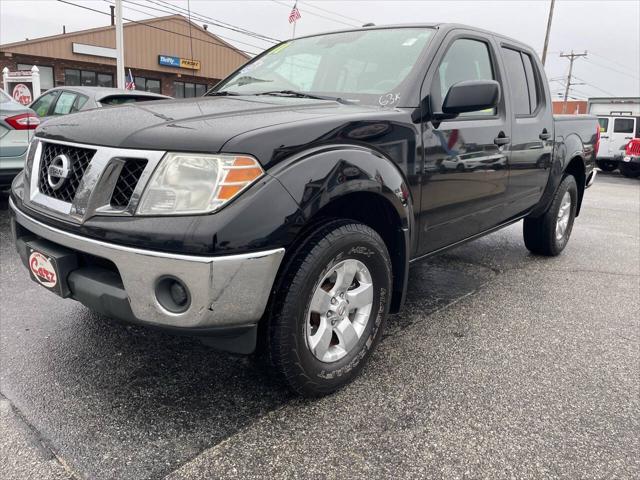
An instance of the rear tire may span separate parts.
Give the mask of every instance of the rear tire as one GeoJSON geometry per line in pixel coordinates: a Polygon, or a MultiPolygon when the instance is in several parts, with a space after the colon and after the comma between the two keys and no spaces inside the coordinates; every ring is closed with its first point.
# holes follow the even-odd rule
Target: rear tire
{"type": "Polygon", "coordinates": [[[384,242],[376,232],[368,226],[349,220],[338,220],[327,224],[312,232],[291,258],[280,281],[268,327],[267,353],[276,372],[295,393],[310,397],[326,395],[349,383],[357,376],[380,339],[389,307],[392,275],[391,262],[384,242]]]}
{"type": "Polygon", "coordinates": [[[618,162],[617,161],[607,160],[599,160],[598,159],[597,164],[600,169],[605,172],[611,172],[615,170],[618,166],[618,162]]]}
{"type": "Polygon", "coordinates": [[[534,218],[524,218],[523,233],[525,245],[532,253],[547,256],[557,256],[563,251],[570,237],[576,213],[578,196],[577,186],[574,177],[570,175],[565,177],[558,187],[553,200],[548,209],[542,216],[534,218]]]}
{"type": "Polygon", "coordinates": [[[619,167],[621,173],[624,177],[631,178],[635,178],[640,176],[640,164],[629,164],[622,162],[619,167]]]}

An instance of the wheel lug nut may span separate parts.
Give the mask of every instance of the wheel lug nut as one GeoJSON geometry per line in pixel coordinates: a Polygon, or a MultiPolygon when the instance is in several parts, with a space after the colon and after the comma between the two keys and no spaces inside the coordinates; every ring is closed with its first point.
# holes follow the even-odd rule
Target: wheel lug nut
{"type": "Polygon", "coordinates": [[[331,302],[332,306],[333,305],[337,304],[338,301],[337,300],[335,297],[332,297],[331,302]]]}

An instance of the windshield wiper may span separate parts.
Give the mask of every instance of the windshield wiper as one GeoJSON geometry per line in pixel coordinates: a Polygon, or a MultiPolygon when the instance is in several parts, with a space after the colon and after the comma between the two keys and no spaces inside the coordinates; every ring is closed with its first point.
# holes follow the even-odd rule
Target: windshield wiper
{"type": "Polygon", "coordinates": [[[238,94],[240,93],[229,91],[210,91],[205,94],[205,96],[237,96],[242,94],[238,94]]]}
{"type": "Polygon", "coordinates": [[[291,96],[299,98],[305,98],[314,99],[335,101],[344,104],[351,104],[351,102],[339,97],[335,97],[327,96],[312,94],[290,90],[280,90],[276,91],[272,91],[257,93],[253,95],[272,95],[276,96],[281,95],[291,96]]]}

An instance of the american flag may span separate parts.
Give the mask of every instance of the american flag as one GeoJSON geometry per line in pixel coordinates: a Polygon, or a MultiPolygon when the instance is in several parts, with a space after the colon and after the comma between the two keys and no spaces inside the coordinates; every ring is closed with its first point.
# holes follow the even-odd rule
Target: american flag
{"type": "Polygon", "coordinates": [[[297,0],[289,16],[289,22],[290,24],[295,22],[302,17],[297,7],[297,0]]]}
{"type": "Polygon", "coordinates": [[[135,85],[134,78],[133,78],[131,70],[129,68],[128,76],[125,83],[125,89],[128,90],[135,90],[136,86],[135,85]]]}

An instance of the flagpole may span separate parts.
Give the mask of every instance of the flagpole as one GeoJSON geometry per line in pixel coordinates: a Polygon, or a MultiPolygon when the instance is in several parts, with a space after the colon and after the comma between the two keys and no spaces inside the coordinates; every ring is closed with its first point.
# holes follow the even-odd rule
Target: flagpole
{"type": "Polygon", "coordinates": [[[297,21],[294,21],[293,24],[293,32],[292,39],[295,39],[295,34],[297,21]]]}

